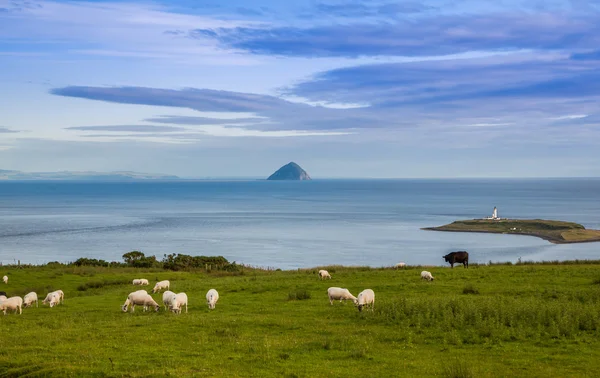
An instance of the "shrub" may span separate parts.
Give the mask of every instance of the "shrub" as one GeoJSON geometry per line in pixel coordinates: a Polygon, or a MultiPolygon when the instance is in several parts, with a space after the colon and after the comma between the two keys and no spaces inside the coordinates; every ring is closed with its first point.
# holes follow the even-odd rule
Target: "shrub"
{"type": "Polygon", "coordinates": [[[73,262],[73,265],[78,266],[95,266],[108,267],[109,265],[108,261],[95,259],[85,258],[80,258],[73,262]]]}

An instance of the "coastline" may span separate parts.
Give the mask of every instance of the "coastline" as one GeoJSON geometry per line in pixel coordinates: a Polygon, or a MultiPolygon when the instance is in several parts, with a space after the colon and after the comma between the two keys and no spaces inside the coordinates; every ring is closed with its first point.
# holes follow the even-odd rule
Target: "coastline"
{"type": "Polygon", "coordinates": [[[421,228],[421,230],[432,231],[475,233],[500,234],[530,236],[539,238],[547,241],[553,244],[572,244],[600,242],[600,236],[568,240],[563,237],[562,233],[571,231],[595,233],[600,233],[600,230],[590,230],[586,229],[581,225],[576,223],[550,220],[524,220],[506,219],[499,221],[490,221],[486,219],[475,219],[471,220],[461,220],[442,226],[421,228]],[[509,226],[515,226],[520,225],[535,228],[527,232],[520,230],[514,230],[509,226]],[[550,224],[564,224],[565,226],[561,228],[554,226],[551,228],[546,228],[550,224]],[[550,232],[558,232],[559,238],[550,232]],[[496,229],[485,229],[490,226],[496,227],[496,229]],[[501,229],[502,225],[506,229],[501,229]],[[509,227],[508,231],[505,227],[509,227]]]}

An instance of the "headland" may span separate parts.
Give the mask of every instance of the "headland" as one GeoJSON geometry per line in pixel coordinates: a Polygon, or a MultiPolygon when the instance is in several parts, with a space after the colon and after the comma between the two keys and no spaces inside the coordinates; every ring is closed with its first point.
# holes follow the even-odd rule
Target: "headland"
{"type": "Polygon", "coordinates": [[[577,223],[553,220],[531,219],[533,220],[521,219],[508,219],[504,218],[500,219],[485,218],[483,219],[459,220],[443,226],[422,228],[425,230],[459,232],[470,232],[523,235],[535,236],[543,239],[555,244],[580,243],[589,242],[600,242],[600,230],[587,229],[582,225],[577,223]]]}

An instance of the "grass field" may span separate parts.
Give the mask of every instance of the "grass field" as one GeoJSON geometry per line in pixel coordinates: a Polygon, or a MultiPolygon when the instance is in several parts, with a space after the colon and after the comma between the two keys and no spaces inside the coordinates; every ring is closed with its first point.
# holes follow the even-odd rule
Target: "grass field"
{"type": "Polygon", "coordinates": [[[493,220],[481,219],[474,219],[472,220],[460,220],[444,226],[423,228],[426,230],[441,231],[464,232],[499,233],[535,236],[549,241],[556,244],[589,242],[600,242],[600,230],[590,230],[577,223],[551,220],[546,220],[536,219],[532,220],[510,219],[493,220]]]}
{"type": "MultiPolygon", "coordinates": [[[[35,376],[176,376],[338,377],[359,376],[377,377],[398,376],[478,377],[513,376],[531,377],[595,376],[600,369],[600,262],[565,264],[474,265],[469,268],[428,267],[436,281],[420,281],[421,267],[409,267],[403,270],[359,268],[327,267],[334,279],[320,282],[315,269],[295,271],[264,271],[249,269],[234,273],[176,272],[153,269],[54,266],[18,268],[0,266],[0,275],[9,274],[9,285],[0,284],[0,289],[11,295],[23,295],[34,289],[42,299],[49,290],[63,289],[66,303],[51,309],[45,306],[24,309],[22,315],[0,315],[0,377],[35,376]],[[157,280],[170,279],[172,292],[187,292],[190,302],[189,314],[176,315],[165,311],[124,313],[120,309],[128,293],[140,289],[129,284],[133,278],[148,278],[152,286],[157,280]],[[352,303],[329,304],[326,291],[329,286],[347,287],[354,295],[366,288],[374,289],[376,297],[374,312],[359,312],[352,303]],[[205,292],[214,287],[221,293],[216,309],[209,312],[205,302],[205,292]]],[[[162,294],[154,294],[154,298],[161,304],[162,294]]]]}

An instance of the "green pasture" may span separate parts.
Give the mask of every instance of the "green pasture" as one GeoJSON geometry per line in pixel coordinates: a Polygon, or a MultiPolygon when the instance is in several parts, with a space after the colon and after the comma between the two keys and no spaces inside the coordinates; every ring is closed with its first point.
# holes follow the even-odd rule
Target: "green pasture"
{"type": "MultiPolygon", "coordinates": [[[[54,266],[32,267],[0,267],[0,275],[9,275],[9,285],[0,284],[0,291],[22,296],[33,289],[40,297],[40,308],[25,308],[22,315],[0,315],[0,377],[35,376],[170,376],[342,377],[355,376],[378,377],[406,376],[467,377],[556,377],[597,376],[600,369],[600,262],[560,264],[472,265],[469,269],[442,267],[409,267],[400,270],[353,267],[327,267],[333,278],[322,282],[317,276],[318,268],[298,271],[267,271],[245,268],[238,272],[178,272],[143,268],[54,266]],[[139,306],[134,313],[123,313],[120,308],[129,293],[140,288],[130,285],[133,278],[150,279],[149,293],[155,281],[169,279],[173,292],[187,292],[189,299],[189,313],[143,312],[139,306]],[[375,310],[359,312],[351,302],[329,304],[326,291],[329,286],[346,287],[355,295],[367,287],[375,291],[375,310]],[[56,289],[65,291],[65,303],[54,308],[41,305],[46,293],[56,289]],[[216,288],[221,296],[215,310],[209,311],[204,296],[211,288],[216,288]],[[433,282],[422,281],[419,276],[422,269],[430,270],[435,278],[433,282]]],[[[162,294],[153,294],[154,299],[162,305],[162,294]]]]}

